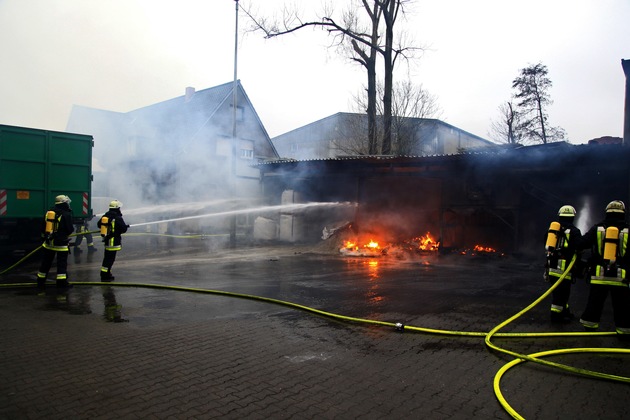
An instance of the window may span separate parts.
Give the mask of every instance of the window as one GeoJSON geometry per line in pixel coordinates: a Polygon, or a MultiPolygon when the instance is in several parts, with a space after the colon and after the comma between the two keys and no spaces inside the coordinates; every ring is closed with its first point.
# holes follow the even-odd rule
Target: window
{"type": "Polygon", "coordinates": [[[243,149],[241,149],[240,152],[240,156],[241,158],[250,160],[253,159],[254,153],[253,155],[253,150],[243,149]]]}

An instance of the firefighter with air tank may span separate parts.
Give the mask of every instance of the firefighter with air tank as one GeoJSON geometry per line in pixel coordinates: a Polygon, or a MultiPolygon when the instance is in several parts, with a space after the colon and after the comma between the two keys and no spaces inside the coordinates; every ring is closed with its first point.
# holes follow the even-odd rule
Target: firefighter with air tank
{"type": "Polygon", "coordinates": [[[58,195],[55,199],[55,205],[45,215],[42,226],[43,248],[43,257],[37,275],[37,286],[40,290],[45,288],[47,275],[55,258],[57,259],[56,286],[59,288],[67,288],[71,287],[67,279],[67,263],[69,252],[69,237],[74,231],[72,212],[70,205],[71,199],[66,195],[58,195]]]}
{"type": "Polygon", "coordinates": [[[100,219],[97,223],[104,243],[104,255],[101,268],[100,275],[102,282],[109,282],[114,280],[111,270],[116,258],[116,253],[122,249],[122,242],[121,235],[125,233],[129,227],[123,219],[121,210],[122,204],[119,200],[112,200],[109,205],[109,209],[100,219]]]}
{"type": "Polygon", "coordinates": [[[591,257],[589,261],[590,271],[590,289],[586,308],[581,317],[580,322],[587,331],[594,331],[598,329],[601,315],[606,298],[610,294],[612,302],[615,326],[619,338],[630,339],[630,294],[628,269],[630,269],[630,256],[627,249],[629,226],[625,219],[625,205],[622,201],[616,200],[609,203],[606,208],[604,220],[594,225],[583,237],[581,248],[586,249],[591,248],[591,257]]]}
{"type": "Polygon", "coordinates": [[[572,284],[581,271],[579,246],[582,236],[580,231],[574,224],[576,209],[570,205],[564,205],[559,209],[557,221],[551,223],[547,234],[546,247],[547,258],[546,262],[545,279],[553,283],[557,282],[575,255],[576,261],[571,270],[559,285],[553,291],[550,317],[551,322],[568,323],[575,317],[569,308],[569,298],[572,284]]]}

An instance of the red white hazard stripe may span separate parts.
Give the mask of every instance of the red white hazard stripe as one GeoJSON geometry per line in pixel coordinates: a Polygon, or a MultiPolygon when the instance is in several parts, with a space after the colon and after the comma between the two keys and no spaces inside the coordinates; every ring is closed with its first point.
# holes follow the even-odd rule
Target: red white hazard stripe
{"type": "Polygon", "coordinates": [[[6,215],[7,211],[7,194],[6,190],[0,190],[0,216],[2,215],[6,215]]]}
{"type": "Polygon", "coordinates": [[[82,213],[85,215],[89,214],[88,213],[88,193],[86,192],[83,193],[82,206],[82,213]]]}

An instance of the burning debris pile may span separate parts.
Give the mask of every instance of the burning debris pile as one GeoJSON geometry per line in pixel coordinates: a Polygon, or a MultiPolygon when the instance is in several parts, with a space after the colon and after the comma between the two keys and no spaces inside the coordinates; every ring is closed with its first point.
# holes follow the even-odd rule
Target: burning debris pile
{"type": "Polygon", "coordinates": [[[434,253],[440,249],[440,242],[434,239],[428,231],[425,235],[416,237],[411,239],[394,242],[389,242],[375,241],[372,237],[368,240],[353,239],[344,241],[339,251],[341,254],[349,256],[361,256],[374,257],[384,255],[391,255],[400,256],[417,254],[434,253]]]}
{"type": "Polygon", "coordinates": [[[487,247],[479,245],[476,245],[472,248],[468,249],[464,249],[459,252],[461,255],[478,256],[490,256],[505,257],[505,253],[499,252],[495,249],[491,247],[487,247]]]}
{"type": "Polygon", "coordinates": [[[454,250],[445,250],[441,247],[441,243],[430,232],[410,239],[394,240],[381,239],[387,235],[380,235],[373,233],[357,233],[350,222],[334,229],[325,229],[321,238],[329,242],[329,246],[345,256],[358,257],[371,257],[392,256],[398,258],[404,258],[418,256],[436,255],[440,253],[458,254],[468,256],[504,256],[504,254],[496,251],[493,247],[478,245],[473,247],[454,250]]]}
{"type": "Polygon", "coordinates": [[[381,248],[378,242],[376,242],[370,239],[366,244],[360,245],[358,240],[348,240],[344,241],[343,245],[338,251],[344,255],[353,256],[373,257],[377,257],[387,253],[387,248],[381,248]]]}

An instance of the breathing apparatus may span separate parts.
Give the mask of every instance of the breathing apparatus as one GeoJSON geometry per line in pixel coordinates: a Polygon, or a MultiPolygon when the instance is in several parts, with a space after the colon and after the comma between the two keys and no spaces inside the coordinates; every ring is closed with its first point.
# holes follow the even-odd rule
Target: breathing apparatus
{"type": "MultiPolygon", "coordinates": [[[[568,246],[568,242],[571,231],[568,227],[562,231],[562,224],[558,221],[553,221],[550,224],[547,234],[545,246],[546,254],[546,258],[545,269],[543,278],[547,282],[551,281],[550,276],[559,277],[565,269],[568,261],[562,251],[568,246]]],[[[576,214],[575,208],[569,205],[564,205],[559,209],[558,214],[559,220],[571,223],[576,214]]],[[[566,276],[570,279],[570,275],[566,276]]]]}
{"type": "Polygon", "coordinates": [[[619,229],[613,226],[609,226],[605,231],[605,234],[603,244],[603,250],[602,254],[604,259],[611,265],[616,262],[617,250],[618,243],[619,237],[619,229]]]}
{"type": "MultiPolygon", "coordinates": [[[[562,247],[561,224],[556,221],[550,223],[550,225],[548,230],[545,248],[548,253],[548,255],[552,253],[562,247]]],[[[558,213],[558,217],[567,219],[570,218],[574,218],[576,214],[576,211],[574,207],[569,205],[564,205],[559,209],[558,213]]]]}
{"type": "Polygon", "coordinates": [[[551,253],[555,251],[558,244],[559,234],[560,234],[561,226],[559,222],[555,221],[550,224],[548,231],[546,243],[545,248],[548,253],[551,253]]]}
{"type": "MultiPolygon", "coordinates": [[[[604,227],[598,227],[598,236],[600,238],[600,245],[601,255],[604,260],[606,270],[614,266],[618,256],[625,254],[626,239],[625,237],[627,229],[620,230],[617,226],[609,226],[604,229],[604,227]]],[[[623,216],[625,213],[625,204],[619,200],[614,200],[607,205],[605,210],[607,217],[615,215],[623,216]]]]}
{"type": "Polygon", "coordinates": [[[100,233],[102,237],[106,237],[108,234],[110,225],[109,220],[110,219],[106,216],[103,216],[101,219],[100,233]]]}
{"type": "MultiPolygon", "coordinates": [[[[111,223],[108,216],[104,216],[101,218],[100,233],[103,239],[111,233],[111,223]]],[[[112,200],[109,204],[109,209],[119,209],[122,207],[123,203],[118,200],[112,200]]]]}
{"type": "Polygon", "coordinates": [[[55,232],[56,222],[56,214],[54,211],[50,210],[46,213],[45,220],[45,234],[48,236],[55,232]]]}

